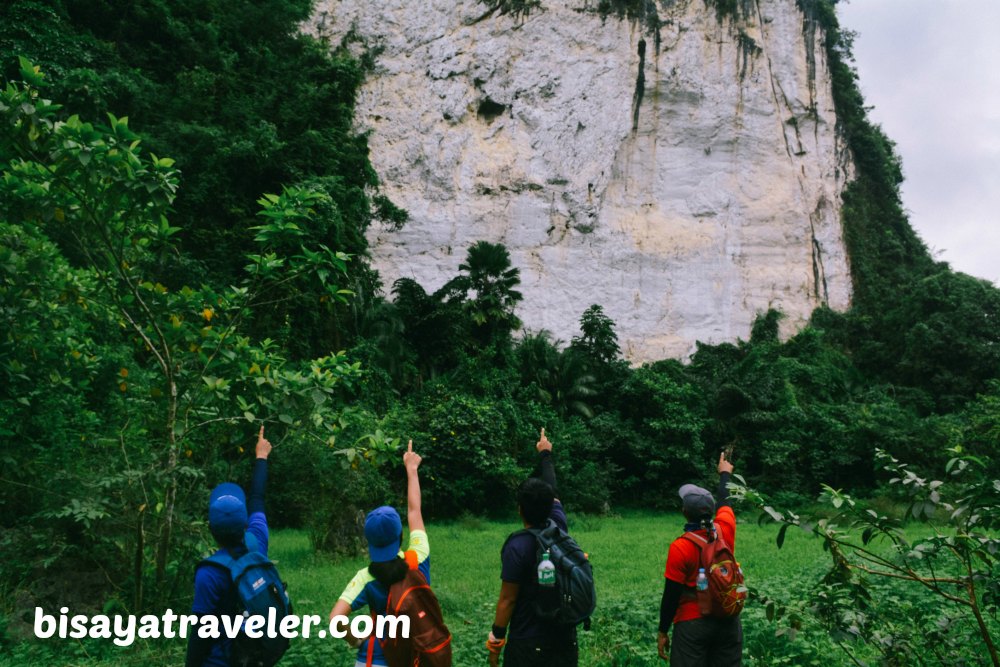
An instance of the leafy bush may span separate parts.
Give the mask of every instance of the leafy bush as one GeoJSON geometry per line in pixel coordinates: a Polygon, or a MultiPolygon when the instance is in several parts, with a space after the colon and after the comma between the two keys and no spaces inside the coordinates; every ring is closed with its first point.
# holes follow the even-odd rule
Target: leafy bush
{"type": "MultiPolygon", "coordinates": [[[[877,650],[888,664],[917,664],[932,656],[940,663],[973,660],[984,650],[992,665],[1000,665],[1000,656],[994,638],[996,631],[995,616],[1000,604],[1000,542],[995,535],[1000,523],[1000,481],[983,474],[989,467],[982,459],[965,454],[961,448],[954,448],[942,480],[932,480],[881,450],[877,454],[883,469],[893,476],[889,483],[901,486],[909,500],[908,516],[928,522],[930,531],[923,537],[904,532],[901,521],[880,513],[829,485],[820,498],[838,512],[831,518],[775,509],[758,493],[737,483],[733,496],[749,501],[780,525],[775,541],[780,549],[790,528],[799,528],[820,538],[833,559],[831,569],[818,586],[814,605],[805,611],[819,619],[837,642],[855,661],[853,654],[861,645],[877,650]]],[[[774,602],[765,600],[771,619],[780,611],[774,602]]]]}

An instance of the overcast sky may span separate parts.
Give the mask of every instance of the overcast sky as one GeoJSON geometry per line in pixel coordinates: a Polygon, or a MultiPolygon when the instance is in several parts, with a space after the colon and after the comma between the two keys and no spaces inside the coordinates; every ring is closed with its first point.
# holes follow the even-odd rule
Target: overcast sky
{"type": "Polygon", "coordinates": [[[948,262],[954,269],[1000,283],[1000,0],[841,0],[837,10],[842,29],[858,32],[853,49],[866,103],[875,107],[870,116],[897,145],[906,178],[902,188],[903,200],[913,226],[937,258],[948,262]]]}

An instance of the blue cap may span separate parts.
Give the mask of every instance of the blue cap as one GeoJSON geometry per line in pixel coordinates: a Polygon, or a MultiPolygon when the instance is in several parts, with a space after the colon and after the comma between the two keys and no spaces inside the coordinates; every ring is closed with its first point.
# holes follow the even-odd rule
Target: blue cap
{"type": "Polygon", "coordinates": [[[234,535],[241,534],[246,530],[248,523],[248,516],[245,499],[245,494],[239,485],[232,483],[224,483],[217,486],[210,494],[209,507],[209,526],[213,535],[234,535]]]}
{"type": "Polygon", "coordinates": [[[367,541],[369,554],[372,562],[384,562],[392,560],[397,557],[401,546],[402,526],[399,514],[392,506],[381,506],[371,511],[366,517],[364,533],[367,541]]]}

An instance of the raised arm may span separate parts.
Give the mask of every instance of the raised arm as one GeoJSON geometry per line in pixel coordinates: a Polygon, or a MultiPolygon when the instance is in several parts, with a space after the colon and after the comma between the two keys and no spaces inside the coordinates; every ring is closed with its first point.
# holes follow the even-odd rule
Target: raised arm
{"type": "Polygon", "coordinates": [[[247,501],[248,516],[258,512],[264,512],[265,508],[264,501],[267,477],[267,459],[272,449],[271,443],[264,436],[264,426],[261,425],[255,449],[255,458],[249,495],[247,501]]]}
{"type": "Polygon", "coordinates": [[[728,485],[734,469],[733,464],[726,458],[725,451],[720,456],[717,470],[719,474],[719,484],[717,494],[718,500],[716,509],[726,506],[731,506],[731,502],[729,498],[728,485]]]}
{"type": "Polygon", "coordinates": [[[412,440],[409,440],[407,450],[404,454],[403,459],[407,477],[407,490],[408,524],[411,533],[416,530],[424,530],[424,523],[421,508],[421,493],[418,472],[418,468],[422,460],[421,456],[413,451],[412,440]]]}
{"type": "Polygon", "coordinates": [[[554,495],[558,496],[554,466],[552,460],[552,444],[547,438],[543,427],[540,433],[540,438],[536,445],[536,449],[540,455],[534,476],[540,478],[547,483],[552,489],[554,495]]]}

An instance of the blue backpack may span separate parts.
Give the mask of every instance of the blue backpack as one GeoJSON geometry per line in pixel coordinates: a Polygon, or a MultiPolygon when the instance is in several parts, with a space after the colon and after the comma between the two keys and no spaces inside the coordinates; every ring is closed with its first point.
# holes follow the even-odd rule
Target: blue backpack
{"type": "MultiPolygon", "coordinates": [[[[282,619],[291,614],[291,605],[286,589],[286,585],[282,582],[275,566],[258,548],[257,539],[248,531],[245,536],[247,551],[235,559],[228,551],[223,550],[203,560],[200,564],[208,564],[225,569],[230,575],[235,588],[240,609],[245,619],[252,615],[259,615],[268,620],[270,610],[274,610],[274,627],[278,628],[282,619]]],[[[289,646],[289,640],[278,633],[276,637],[268,637],[265,625],[259,638],[251,638],[242,631],[232,640],[229,664],[234,667],[271,667],[279,661],[289,646]]]]}

